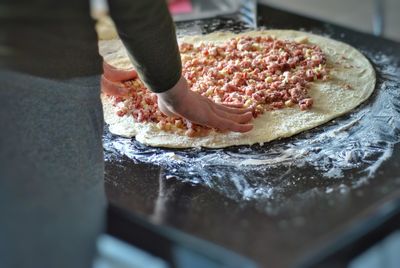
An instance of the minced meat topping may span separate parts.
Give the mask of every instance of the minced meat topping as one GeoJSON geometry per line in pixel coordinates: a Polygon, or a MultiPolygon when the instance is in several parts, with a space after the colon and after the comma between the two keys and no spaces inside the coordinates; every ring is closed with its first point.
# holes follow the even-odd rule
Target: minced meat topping
{"type": "MultiPolygon", "coordinates": [[[[281,109],[298,105],[301,110],[309,110],[313,104],[313,100],[308,94],[309,84],[315,80],[328,80],[328,74],[325,55],[317,45],[277,39],[269,36],[265,37],[254,37],[244,36],[231,39],[222,43],[203,43],[197,46],[187,43],[179,44],[183,67],[182,72],[192,90],[218,103],[236,103],[253,108],[253,116],[256,117],[268,110],[281,109]]],[[[146,88],[139,78],[124,82],[124,86],[132,89],[129,96],[114,98],[114,104],[118,109],[118,116],[132,115],[137,122],[155,122],[161,130],[184,132],[189,136],[200,136],[207,135],[209,128],[194,124],[185,119],[168,117],[161,113],[158,108],[156,95],[146,88]]]]}

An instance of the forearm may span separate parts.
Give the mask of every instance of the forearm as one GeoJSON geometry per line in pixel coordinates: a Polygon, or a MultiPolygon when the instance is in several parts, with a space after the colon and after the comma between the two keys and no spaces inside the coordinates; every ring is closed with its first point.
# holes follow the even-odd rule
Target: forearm
{"type": "Polygon", "coordinates": [[[140,77],[153,92],[163,92],[173,87],[179,81],[181,74],[181,63],[173,21],[169,13],[165,0],[110,0],[109,2],[111,15],[116,24],[119,35],[130,54],[133,64],[138,72],[140,77]]]}

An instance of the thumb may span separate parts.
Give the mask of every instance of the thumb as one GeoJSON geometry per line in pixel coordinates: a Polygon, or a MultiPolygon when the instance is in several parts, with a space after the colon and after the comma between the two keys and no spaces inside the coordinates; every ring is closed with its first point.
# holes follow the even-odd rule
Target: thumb
{"type": "Polygon", "coordinates": [[[176,117],[177,115],[169,109],[167,105],[159,98],[158,99],[158,106],[160,111],[167,116],[172,117],[176,117]]]}

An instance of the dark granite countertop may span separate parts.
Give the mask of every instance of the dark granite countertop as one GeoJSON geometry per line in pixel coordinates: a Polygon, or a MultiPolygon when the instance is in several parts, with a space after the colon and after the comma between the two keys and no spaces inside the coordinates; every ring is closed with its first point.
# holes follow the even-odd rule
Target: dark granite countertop
{"type": "MultiPolygon", "coordinates": [[[[170,175],[167,167],[127,157],[121,150],[113,148],[115,140],[106,132],[105,139],[107,196],[112,204],[143,217],[156,225],[169,226],[224,247],[252,259],[263,267],[290,267],[295,265],[316,263],[325,256],[342,249],[342,257],[358,254],[348,246],[357,239],[367,238],[359,248],[365,247],[393,228],[400,228],[399,219],[393,224],[394,217],[399,218],[400,204],[400,144],[394,145],[391,156],[383,162],[371,178],[357,187],[341,191],[327,191],[326,186],[339,186],[344,180],[358,179],[362,175],[356,170],[347,170],[342,179],[326,179],[318,176],[314,166],[305,165],[294,170],[298,177],[297,184],[277,199],[271,201],[241,200],[225,194],[221,191],[200,183],[188,182],[170,175]],[[375,230],[374,237],[367,237],[367,233],[372,234],[375,230]]],[[[376,54],[383,52],[392,55],[393,59],[400,63],[400,44],[392,41],[380,38],[264,6],[259,6],[260,24],[268,28],[297,29],[323,34],[350,44],[361,50],[376,54]]],[[[378,87],[385,82],[385,78],[378,72],[378,87]]],[[[347,258],[336,258],[339,264],[347,258]]],[[[188,172],[183,178],[196,175],[188,172]]],[[[394,84],[400,91],[400,83],[394,84]]],[[[258,174],[260,180],[265,179],[258,174]]],[[[269,149],[266,144],[263,149],[269,149]]]]}

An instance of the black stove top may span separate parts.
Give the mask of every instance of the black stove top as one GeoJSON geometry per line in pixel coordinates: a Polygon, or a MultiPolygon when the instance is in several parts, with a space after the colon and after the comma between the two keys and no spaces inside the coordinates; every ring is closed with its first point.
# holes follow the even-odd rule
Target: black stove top
{"type": "MultiPolygon", "coordinates": [[[[277,267],[322,265],[323,262],[335,260],[337,264],[342,264],[388,233],[399,227],[400,203],[400,147],[398,143],[400,122],[397,113],[400,109],[400,81],[397,64],[400,60],[400,44],[392,41],[260,5],[258,9],[260,18],[259,25],[267,28],[294,29],[313,32],[346,42],[360,50],[369,57],[377,72],[378,79],[376,91],[370,101],[358,108],[356,112],[310,132],[262,146],[238,147],[221,150],[166,150],[149,148],[131,140],[111,136],[107,131],[104,136],[106,167],[106,181],[107,195],[112,205],[139,216],[158,226],[169,226],[234,251],[253,260],[262,266],[277,267]],[[327,131],[335,131],[338,125],[347,123],[360,115],[357,125],[348,125],[355,130],[343,140],[359,139],[353,150],[360,161],[344,165],[341,161],[347,157],[327,157],[327,152],[314,147],[303,158],[307,160],[296,166],[286,163],[272,167],[267,165],[260,169],[244,170],[239,166],[225,164],[227,159],[242,160],[246,154],[271,160],[278,148],[297,149],[303,141],[327,131]],[[375,125],[370,137],[358,136],[370,124],[375,125]],[[393,111],[388,114],[374,116],[376,111],[393,111]],[[364,151],[361,143],[369,138],[368,145],[364,151]],[[381,125],[386,125],[391,130],[381,129],[381,125]],[[386,104],[385,93],[391,101],[386,104]],[[175,162],[175,156],[183,160],[175,162]]],[[[193,30],[202,33],[226,29],[241,31],[246,27],[227,18],[178,24],[178,33],[185,34],[193,30]]],[[[335,146],[339,155],[343,150],[339,145],[335,146]]]]}

